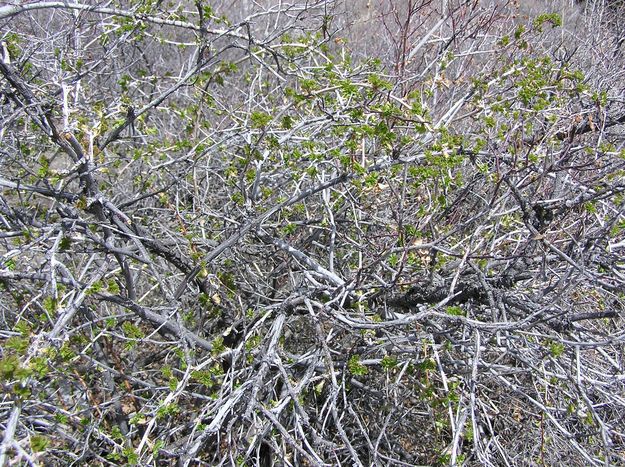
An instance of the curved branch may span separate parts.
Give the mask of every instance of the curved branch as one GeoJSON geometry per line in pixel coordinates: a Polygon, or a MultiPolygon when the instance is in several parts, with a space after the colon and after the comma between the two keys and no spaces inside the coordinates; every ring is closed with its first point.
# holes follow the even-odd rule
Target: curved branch
{"type": "Polygon", "coordinates": [[[236,38],[247,39],[246,35],[236,33],[228,29],[207,29],[185,21],[163,19],[157,17],[116,8],[101,7],[96,5],[87,5],[76,3],[61,2],[50,1],[16,5],[11,5],[0,7],[0,20],[7,19],[22,13],[30,11],[50,9],[66,9],[118,16],[129,18],[138,21],[142,21],[158,25],[177,27],[194,31],[217,35],[225,35],[236,38]]]}

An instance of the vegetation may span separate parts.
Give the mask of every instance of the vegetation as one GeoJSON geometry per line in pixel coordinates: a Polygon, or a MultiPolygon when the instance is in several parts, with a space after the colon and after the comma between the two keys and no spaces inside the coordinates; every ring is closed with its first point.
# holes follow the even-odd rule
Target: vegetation
{"type": "Polygon", "coordinates": [[[611,465],[625,464],[625,403],[622,316],[625,305],[625,164],[622,7],[619,2],[501,2],[409,0],[176,1],[136,0],[54,2],[34,0],[0,6],[0,385],[0,463],[42,465],[611,465]]]}

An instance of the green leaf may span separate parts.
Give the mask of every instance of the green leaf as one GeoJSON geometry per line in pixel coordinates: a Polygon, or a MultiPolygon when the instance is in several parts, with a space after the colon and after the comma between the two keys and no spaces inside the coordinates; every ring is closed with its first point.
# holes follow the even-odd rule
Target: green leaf
{"type": "Polygon", "coordinates": [[[368,368],[361,364],[359,355],[353,355],[349,360],[347,364],[348,371],[354,375],[361,376],[368,374],[368,368]]]}
{"type": "Polygon", "coordinates": [[[14,375],[20,367],[20,361],[18,356],[12,354],[8,355],[0,360],[0,378],[5,381],[8,381],[14,379],[14,375]]]}
{"type": "Polygon", "coordinates": [[[563,344],[559,342],[551,342],[549,346],[550,353],[556,358],[560,356],[564,353],[565,348],[564,344],[563,344]]]}
{"type": "Polygon", "coordinates": [[[287,115],[282,118],[282,128],[287,130],[292,128],[293,124],[293,118],[290,116],[287,115]]]}
{"type": "Polygon", "coordinates": [[[252,128],[263,128],[267,126],[272,119],[271,116],[263,112],[256,111],[251,114],[250,118],[252,123],[252,128]]]}
{"type": "Polygon", "coordinates": [[[28,337],[12,336],[5,341],[4,346],[7,349],[12,349],[17,353],[21,355],[25,353],[28,349],[30,340],[28,337]]]}
{"type": "Polygon", "coordinates": [[[545,23],[551,24],[553,28],[562,26],[562,19],[560,15],[556,13],[545,13],[537,16],[534,22],[534,26],[538,31],[542,31],[542,28],[545,23]]]}
{"type": "Polygon", "coordinates": [[[389,370],[396,367],[397,365],[397,358],[393,356],[387,355],[382,358],[381,363],[382,368],[386,369],[384,370],[389,370]]]}
{"type": "Polygon", "coordinates": [[[42,452],[46,450],[50,443],[48,438],[42,435],[31,435],[30,440],[30,444],[32,452],[42,452]]]}
{"type": "Polygon", "coordinates": [[[128,321],[125,321],[122,325],[122,329],[126,337],[134,339],[140,339],[146,336],[144,333],[139,327],[128,321]]]}
{"type": "Polygon", "coordinates": [[[461,307],[457,306],[450,306],[446,307],[446,313],[453,316],[465,316],[465,312],[461,307]]]}

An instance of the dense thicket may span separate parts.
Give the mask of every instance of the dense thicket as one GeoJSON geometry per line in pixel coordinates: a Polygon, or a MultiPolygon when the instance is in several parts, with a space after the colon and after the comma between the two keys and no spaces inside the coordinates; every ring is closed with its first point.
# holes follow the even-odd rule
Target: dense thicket
{"type": "Polygon", "coordinates": [[[622,7],[609,2],[555,2],[394,0],[188,1],[121,0],[100,2],[6,2],[0,9],[0,340],[0,425],[3,431],[0,462],[57,465],[612,465],[625,464],[625,406],[622,316],[625,303],[625,172],[622,7]]]}

